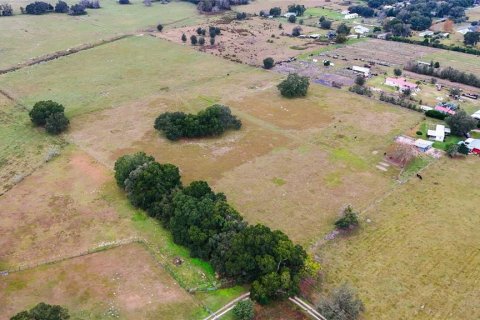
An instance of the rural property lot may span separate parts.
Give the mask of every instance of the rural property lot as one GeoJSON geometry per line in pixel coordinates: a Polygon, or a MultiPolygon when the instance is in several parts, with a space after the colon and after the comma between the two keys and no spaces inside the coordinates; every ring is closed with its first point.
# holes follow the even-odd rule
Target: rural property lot
{"type": "Polygon", "coordinates": [[[0,319],[7,319],[18,311],[33,306],[40,300],[52,304],[59,304],[68,308],[73,319],[179,319],[197,319],[202,317],[204,312],[198,302],[178,285],[158,264],[140,244],[131,244],[116,248],[25,271],[3,276],[0,285],[0,319]]]}
{"type": "Polygon", "coordinates": [[[433,164],[422,173],[423,180],[414,179],[401,186],[383,201],[363,214],[362,219],[372,219],[370,224],[365,223],[358,235],[332,242],[323,247],[319,250],[326,273],[326,284],[337,284],[343,282],[350,282],[359,290],[359,294],[366,304],[366,317],[372,319],[478,319],[480,315],[479,301],[480,257],[478,247],[480,240],[477,226],[480,221],[477,204],[471,200],[480,198],[480,180],[471,178],[480,170],[478,158],[474,157],[454,162],[446,158],[433,164]]]}

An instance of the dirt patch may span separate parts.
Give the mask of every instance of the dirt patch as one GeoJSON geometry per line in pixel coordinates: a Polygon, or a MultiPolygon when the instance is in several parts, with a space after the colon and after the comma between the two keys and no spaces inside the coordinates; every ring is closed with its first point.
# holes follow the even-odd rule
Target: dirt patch
{"type": "Polygon", "coordinates": [[[104,241],[111,241],[134,234],[127,225],[128,220],[120,217],[109,199],[105,199],[101,195],[106,183],[112,179],[111,173],[84,153],[67,147],[66,153],[61,157],[50,162],[25,179],[0,198],[0,215],[2,222],[0,233],[5,236],[0,237],[0,260],[5,264],[14,266],[19,263],[26,262],[30,263],[86,250],[104,241]]]}
{"type": "Polygon", "coordinates": [[[72,316],[85,314],[94,315],[99,318],[146,319],[158,319],[159,315],[164,319],[188,318],[198,306],[191,296],[178,286],[140,244],[133,244],[125,246],[36,269],[3,276],[0,285],[0,298],[3,302],[0,306],[0,319],[6,319],[18,311],[42,301],[54,304],[60,304],[65,306],[69,309],[72,316]]]}
{"type": "MultiPolygon", "coordinates": [[[[296,55],[314,50],[320,46],[326,45],[323,42],[315,41],[311,39],[304,39],[288,36],[296,25],[282,21],[257,17],[253,17],[246,20],[240,21],[234,20],[227,24],[218,25],[221,29],[221,34],[215,37],[215,45],[209,45],[208,29],[209,25],[206,24],[193,27],[171,29],[158,34],[157,36],[178,43],[182,43],[181,38],[184,33],[187,37],[186,45],[190,46],[190,35],[198,35],[195,30],[199,27],[207,29],[206,42],[206,46],[193,46],[191,47],[233,61],[256,66],[263,66],[263,60],[267,57],[272,57],[276,61],[283,61],[296,55]],[[278,29],[281,22],[284,29],[278,29]]],[[[301,26],[304,34],[319,32],[314,28],[306,26],[301,26]]]]}

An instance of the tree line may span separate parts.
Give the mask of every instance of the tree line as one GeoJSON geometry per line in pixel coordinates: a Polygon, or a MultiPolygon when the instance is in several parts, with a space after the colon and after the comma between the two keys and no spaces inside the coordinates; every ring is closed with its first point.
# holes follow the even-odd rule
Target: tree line
{"type": "Polygon", "coordinates": [[[183,112],[166,112],[157,117],[154,124],[154,128],[163,132],[168,139],[174,141],[183,138],[192,138],[214,136],[220,135],[230,129],[235,130],[239,130],[242,125],[241,121],[235,116],[231,114],[230,108],[226,106],[215,104],[195,114],[187,114],[183,112]]]}
{"type": "MultiPolygon", "coordinates": [[[[74,15],[74,16],[87,14],[86,9],[97,9],[101,8],[100,4],[98,0],[80,0],[79,3],[69,6],[65,1],[59,0],[54,6],[49,3],[41,1],[36,1],[28,4],[25,8],[21,7],[21,14],[40,15],[46,14],[52,12],[65,14],[74,15]]],[[[9,15],[13,15],[13,12],[9,15]]]]}
{"type": "Polygon", "coordinates": [[[115,163],[115,178],[119,187],[124,189],[132,205],[145,210],[150,216],[160,221],[162,225],[172,233],[174,242],[188,248],[192,257],[197,257],[210,262],[218,274],[223,278],[238,284],[251,283],[251,298],[264,304],[276,299],[285,298],[298,293],[298,285],[305,265],[306,253],[302,247],[294,244],[283,232],[270,229],[262,224],[248,225],[238,211],[229,204],[224,193],[215,193],[206,181],[194,181],[187,186],[183,186],[178,168],[171,164],[160,164],[151,156],[140,152],[134,154],[122,156],[115,163]]]}
{"type": "Polygon", "coordinates": [[[409,71],[416,73],[440,78],[455,82],[480,88],[480,78],[476,75],[472,73],[468,73],[461,71],[455,69],[451,67],[441,68],[436,68],[433,66],[427,65],[423,65],[413,62],[409,62],[404,68],[409,71]]]}

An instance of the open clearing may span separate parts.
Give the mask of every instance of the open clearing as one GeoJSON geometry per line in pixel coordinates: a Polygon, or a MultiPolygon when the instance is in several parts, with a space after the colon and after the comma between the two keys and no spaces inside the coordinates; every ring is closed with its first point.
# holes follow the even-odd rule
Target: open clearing
{"type": "Polygon", "coordinates": [[[124,246],[96,253],[55,264],[3,276],[0,285],[0,319],[7,319],[18,311],[31,307],[42,301],[52,304],[59,304],[67,307],[73,319],[103,319],[107,318],[130,319],[199,319],[204,312],[199,304],[167,274],[140,244],[131,244],[124,246]]]}
{"type": "Polygon", "coordinates": [[[370,319],[478,319],[480,315],[479,301],[480,257],[478,247],[480,240],[477,226],[480,221],[477,205],[474,200],[480,196],[480,180],[471,178],[480,170],[480,165],[477,156],[462,160],[443,159],[422,172],[423,180],[413,179],[400,187],[382,202],[364,213],[362,220],[369,218],[373,221],[369,224],[365,223],[358,234],[345,239],[339,239],[326,245],[319,250],[328,285],[350,282],[355,286],[366,305],[366,317],[370,319]]]}

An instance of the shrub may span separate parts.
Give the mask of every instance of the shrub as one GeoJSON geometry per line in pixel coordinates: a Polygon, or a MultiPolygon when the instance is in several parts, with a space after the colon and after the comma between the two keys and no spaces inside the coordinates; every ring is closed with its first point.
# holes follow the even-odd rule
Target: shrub
{"type": "Polygon", "coordinates": [[[200,36],[198,42],[200,46],[203,46],[205,43],[205,39],[202,35],[201,38],[200,36]]]}
{"type": "Polygon", "coordinates": [[[363,76],[359,75],[355,78],[355,84],[359,86],[363,86],[366,82],[365,78],[363,76]]]}
{"type": "Polygon", "coordinates": [[[28,14],[37,15],[41,15],[54,10],[53,6],[45,2],[39,1],[37,2],[31,3],[26,6],[25,11],[28,14]]]}
{"type": "Polygon", "coordinates": [[[294,5],[289,5],[287,11],[290,12],[294,13],[298,16],[303,16],[304,13],[306,9],[304,5],[300,5],[292,4],[294,5]]]}
{"type": "Polygon", "coordinates": [[[270,57],[268,57],[263,60],[263,64],[265,69],[271,69],[274,65],[274,59],[270,57]]]}
{"type": "Polygon", "coordinates": [[[69,14],[73,16],[76,16],[88,14],[87,13],[85,9],[85,5],[84,7],[82,4],[74,4],[76,5],[72,5],[70,8],[69,14]]]}
{"type": "Polygon", "coordinates": [[[190,40],[192,45],[196,45],[198,41],[196,36],[194,35],[193,34],[190,38],[190,40]]]}
{"type": "Polygon", "coordinates": [[[0,4],[0,16],[13,16],[13,10],[10,4],[4,3],[5,4],[0,4]]]}
{"type": "Polygon", "coordinates": [[[335,226],[340,229],[347,230],[355,228],[359,223],[358,219],[358,215],[355,211],[354,213],[352,206],[348,206],[343,210],[342,215],[342,217],[335,222],[335,226]]]}
{"type": "Polygon", "coordinates": [[[366,87],[356,84],[348,89],[350,90],[348,91],[356,93],[360,95],[364,95],[369,97],[372,96],[372,93],[370,89],[366,87]]]}
{"type": "Polygon", "coordinates": [[[181,37],[182,42],[184,42],[184,44],[187,40],[187,38],[185,34],[183,33],[181,37]]]}
{"type": "Polygon", "coordinates": [[[115,179],[117,183],[117,185],[123,189],[125,188],[125,181],[128,177],[130,173],[138,167],[146,163],[155,161],[154,157],[148,156],[143,152],[139,152],[129,155],[125,155],[117,159],[114,166],[115,175],[115,179]]]}
{"type": "Polygon", "coordinates": [[[294,15],[290,15],[288,18],[288,22],[293,23],[297,22],[296,21],[296,16],[294,15]]]}
{"type": "Polygon", "coordinates": [[[423,132],[421,131],[416,131],[416,135],[421,136],[423,135],[423,132]]]}
{"type": "Polygon", "coordinates": [[[351,28],[349,27],[344,23],[340,24],[337,28],[336,32],[338,33],[336,34],[348,35],[350,32],[351,28]]]}
{"type": "Polygon", "coordinates": [[[357,296],[354,290],[350,287],[346,285],[342,285],[342,286],[334,290],[331,297],[322,300],[319,304],[317,308],[320,313],[325,317],[330,320],[354,320],[359,319],[360,313],[364,311],[364,306],[361,300],[357,296]]]}
{"type": "Polygon", "coordinates": [[[64,320],[71,319],[67,309],[62,307],[58,305],[51,305],[41,302],[31,309],[27,311],[23,311],[17,314],[10,318],[10,320],[54,320],[64,320]]]}
{"type": "Polygon", "coordinates": [[[429,117],[441,120],[445,120],[446,116],[445,114],[439,111],[435,110],[429,110],[425,112],[425,114],[428,118],[429,117]]]}
{"type": "Polygon", "coordinates": [[[292,98],[297,97],[306,96],[308,89],[309,85],[309,81],[308,77],[301,76],[295,73],[293,73],[288,75],[287,79],[283,81],[277,86],[280,91],[281,95],[288,98],[292,98]]]}
{"type": "Polygon", "coordinates": [[[337,34],[336,39],[335,37],[335,42],[341,44],[346,42],[347,41],[347,37],[345,35],[341,34],[337,34]]]}
{"type": "Polygon", "coordinates": [[[397,77],[402,75],[402,70],[398,68],[395,68],[394,71],[394,75],[397,76],[397,77]]]}
{"type": "Polygon", "coordinates": [[[162,24],[158,24],[157,26],[157,30],[160,32],[162,32],[163,28],[163,25],[162,24]]]}
{"type": "Polygon", "coordinates": [[[254,317],[254,307],[253,302],[249,299],[241,301],[233,308],[234,319],[238,320],[252,320],[254,317]]]}
{"type": "Polygon", "coordinates": [[[45,126],[46,132],[50,134],[58,134],[64,131],[68,128],[69,124],[69,120],[66,117],[63,112],[59,112],[51,114],[48,118],[47,118],[45,126]]]}
{"type": "Polygon", "coordinates": [[[125,5],[130,4],[130,0],[118,0],[118,3],[122,5],[125,5]]]}
{"type": "Polygon", "coordinates": [[[67,3],[63,1],[60,0],[55,6],[54,12],[55,11],[57,13],[68,13],[69,9],[69,7],[67,3]]]}
{"type": "Polygon", "coordinates": [[[210,45],[212,45],[212,47],[215,43],[215,37],[211,37],[210,40],[210,45]]]}
{"type": "Polygon", "coordinates": [[[332,21],[325,19],[321,21],[320,22],[320,26],[322,29],[326,29],[327,30],[331,28],[332,22],[332,21]]]}
{"type": "Polygon", "coordinates": [[[297,26],[293,28],[292,31],[292,36],[295,36],[296,37],[301,35],[302,29],[301,27],[297,26]]]}
{"type": "Polygon", "coordinates": [[[60,104],[50,100],[46,101],[40,101],[35,104],[32,109],[29,113],[31,120],[35,125],[42,126],[46,124],[47,118],[51,115],[55,113],[64,113],[64,106],[60,104]]]}
{"type": "Polygon", "coordinates": [[[281,15],[281,8],[279,7],[274,7],[270,9],[269,12],[270,15],[276,17],[281,15]]]}
{"type": "Polygon", "coordinates": [[[166,112],[157,117],[155,121],[154,128],[163,132],[168,139],[174,141],[183,137],[188,138],[215,136],[221,135],[221,134],[230,129],[235,130],[240,130],[242,122],[233,115],[232,115],[229,107],[221,105],[213,105],[196,114],[186,114],[182,112],[166,112]]]}
{"type": "Polygon", "coordinates": [[[57,146],[50,146],[45,156],[45,162],[48,162],[60,155],[60,148],[57,146]]]}
{"type": "Polygon", "coordinates": [[[236,19],[239,20],[245,20],[247,18],[247,14],[244,12],[238,12],[236,15],[236,19]]]}

